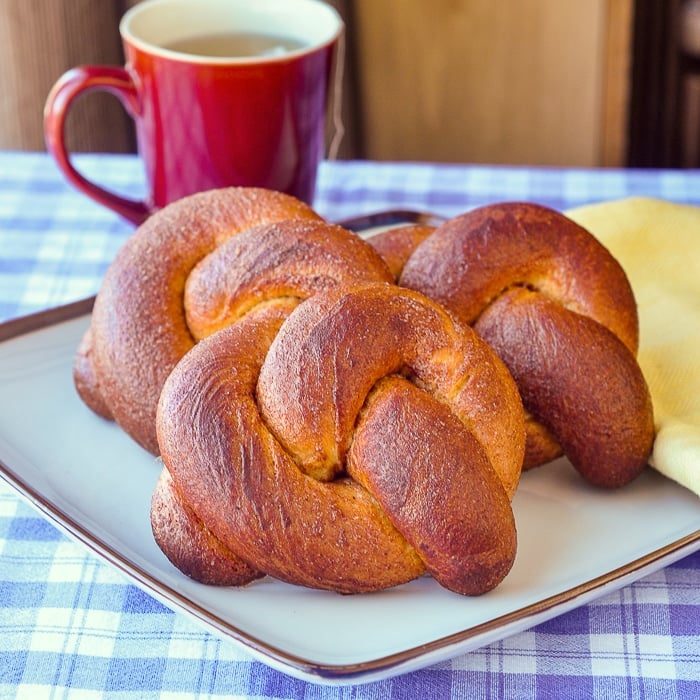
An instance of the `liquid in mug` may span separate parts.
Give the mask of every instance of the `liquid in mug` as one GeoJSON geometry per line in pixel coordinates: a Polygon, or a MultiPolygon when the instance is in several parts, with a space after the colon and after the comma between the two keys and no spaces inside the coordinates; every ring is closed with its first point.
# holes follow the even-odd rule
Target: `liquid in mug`
{"type": "Polygon", "coordinates": [[[253,32],[227,32],[187,37],[168,43],[164,48],[177,52],[207,57],[226,58],[250,58],[280,55],[303,48],[305,44],[298,40],[285,37],[253,32]]]}

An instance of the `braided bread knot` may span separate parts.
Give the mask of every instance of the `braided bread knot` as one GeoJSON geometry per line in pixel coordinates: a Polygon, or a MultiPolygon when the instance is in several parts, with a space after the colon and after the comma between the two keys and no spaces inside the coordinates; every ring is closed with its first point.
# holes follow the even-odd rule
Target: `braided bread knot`
{"type": "Polygon", "coordinates": [[[472,325],[506,363],[519,387],[528,418],[525,469],[543,463],[564,453],[588,482],[605,487],[618,487],[634,479],[646,465],[654,437],[652,405],[647,385],[636,360],[638,340],[638,320],[635,299],[625,272],[607,249],[587,231],[562,214],[540,205],[513,202],[481,207],[442,224],[408,255],[398,283],[437,300],[464,322],[472,325]]]}
{"type": "Polygon", "coordinates": [[[90,326],[79,347],[74,367],[74,382],[83,401],[99,415],[116,421],[130,436],[151,453],[159,453],[155,425],[157,403],[164,381],[178,361],[202,338],[235,320],[246,308],[272,295],[299,299],[337,282],[383,281],[391,278],[384,263],[355,236],[327,223],[307,205],[287,195],[256,188],[230,188],[195,194],[170,205],[148,219],[124,244],[107,271],[95,303],[90,326]],[[308,274],[312,259],[317,271],[308,274]],[[230,289],[234,277],[237,287],[230,289]]]}
{"type": "Polygon", "coordinates": [[[427,572],[446,588],[464,594],[480,594],[496,586],[511,569],[516,549],[516,531],[510,500],[518,483],[525,443],[524,415],[516,385],[502,362],[478,335],[424,295],[385,282],[335,286],[315,294],[289,312],[276,304],[260,304],[237,322],[204,339],[183,358],[166,381],[158,406],[157,427],[164,469],[153,498],[151,517],[156,540],[173,563],[192,577],[212,583],[239,585],[264,574],[295,584],[347,593],[376,590],[404,583],[427,572]]]}

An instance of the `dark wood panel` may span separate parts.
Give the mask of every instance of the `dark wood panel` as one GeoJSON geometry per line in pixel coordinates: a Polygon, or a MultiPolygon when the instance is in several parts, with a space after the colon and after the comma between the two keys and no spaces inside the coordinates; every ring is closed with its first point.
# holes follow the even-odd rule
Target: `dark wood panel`
{"type": "Polygon", "coordinates": [[[635,10],[632,81],[629,117],[629,138],[628,165],[635,167],[678,167],[681,148],[679,121],[679,59],[680,0],[637,0],[635,10]]]}

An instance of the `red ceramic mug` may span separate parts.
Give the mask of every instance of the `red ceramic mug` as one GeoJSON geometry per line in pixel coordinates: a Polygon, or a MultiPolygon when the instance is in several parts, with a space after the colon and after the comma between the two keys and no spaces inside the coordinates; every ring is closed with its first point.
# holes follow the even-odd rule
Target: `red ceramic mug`
{"type": "Polygon", "coordinates": [[[125,67],[81,66],[66,72],[52,89],[45,108],[45,136],[48,149],[69,182],[90,197],[136,224],[168,203],[197,191],[232,185],[257,186],[289,193],[311,204],[313,198],[318,166],[325,148],[325,119],[335,59],[344,25],[334,8],[318,0],[146,0],[125,13],[119,26],[126,58],[125,67]],[[116,95],[135,121],[138,149],[144,163],[148,195],[144,201],[130,200],[109,191],[84,177],[72,164],[64,140],[64,123],[71,104],[80,94],[99,89],[116,95]]]}

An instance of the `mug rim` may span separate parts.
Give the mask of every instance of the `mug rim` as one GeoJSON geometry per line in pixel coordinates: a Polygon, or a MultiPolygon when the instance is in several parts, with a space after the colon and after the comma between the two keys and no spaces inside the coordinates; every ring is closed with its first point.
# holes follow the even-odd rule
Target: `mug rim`
{"type": "MultiPolygon", "coordinates": [[[[323,38],[298,48],[288,50],[278,55],[250,56],[227,56],[223,57],[188,53],[166,48],[153,41],[141,37],[133,31],[133,23],[139,21],[139,17],[159,6],[164,5],[197,8],[201,9],[203,0],[143,0],[129,9],[120,20],[119,29],[122,40],[134,46],[144,53],[185,63],[224,65],[256,65],[270,63],[284,62],[315,53],[334,44],[344,32],[345,26],[342,18],[334,6],[319,0],[256,0],[255,5],[259,5],[266,1],[269,5],[289,8],[293,5],[311,8],[324,14],[331,25],[323,38]]],[[[237,0],[204,0],[214,5],[231,6],[237,0]]],[[[246,9],[250,7],[250,0],[238,0],[246,9]]],[[[183,34],[182,38],[194,34],[183,34]]]]}

